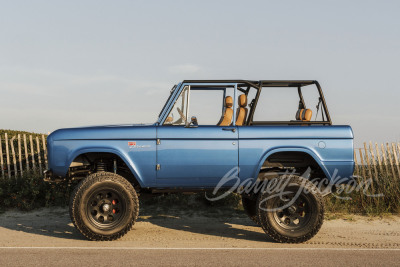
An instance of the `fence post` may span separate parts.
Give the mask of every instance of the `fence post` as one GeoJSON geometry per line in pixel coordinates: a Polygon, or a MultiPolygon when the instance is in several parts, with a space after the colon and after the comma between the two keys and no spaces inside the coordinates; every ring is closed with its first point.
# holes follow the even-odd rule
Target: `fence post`
{"type": "Polygon", "coordinates": [[[19,159],[20,173],[21,177],[23,177],[23,173],[22,158],[21,142],[21,136],[22,135],[18,134],[18,151],[19,159]]]}
{"type": "Polygon", "coordinates": [[[29,164],[29,156],[27,147],[27,143],[26,134],[23,135],[24,145],[25,155],[26,161],[27,171],[28,173],[30,169],[29,164]]]}
{"type": "Polygon", "coordinates": [[[6,151],[6,158],[7,166],[8,174],[8,178],[11,179],[11,172],[10,163],[9,152],[8,141],[8,137],[7,133],[5,133],[5,137],[6,151]]]}
{"type": "Polygon", "coordinates": [[[397,169],[398,175],[399,180],[400,178],[400,171],[399,164],[397,156],[396,148],[394,143],[392,143],[392,147],[394,158],[395,164],[397,169]]]}
{"type": "Polygon", "coordinates": [[[36,172],[35,159],[34,154],[33,139],[31,134],[29,138],[30,140],[31,153],[32,159],[32,168],[34,172],[36,172]]]}
{"type": "MultiPolygon", "coordinates": [[[[398,144],[395,144],[395,148],[397,145],[398,156],[399,162],[400,160],[400,143],[396,143],[398,144]]],[[[399,163],[400,165],[400,162],[399,163]]]]}
{"type": "Polygon", "coordinates": [[[397,143],[397,147],[399,156],[400,158],[400,143],[397,143]]]}
{"type": "Polygon", "coordinates": [[[354,149],[353,154],[354,152],[354,156],[355,168],[355,174],[358,175],[359,175],[358,166],[357,157],[356,153],[356,149],[354,149]]]}
{"type": "Polygon", "coordinates": [[[400,158],[400,143],[397,143],[397,148],[399,156],[400,158]]]}
{"type": "Polygon", "coordinates": [[[389,173],[388,165],[387,163],[386,156],[386,152],[384,148],[384,144],[381,144],[382,155],[383,157],[385,167],[386,171],[386,175],[390,174],[389,173]]]}
{"type": "Polygon", "coordinates": [[[354,170],[355,174],[359,176],[360,174],[359,170],[358,172],[358,168],[357,153],[355,148],[353,152],[354,154],[354,170]]]}
{"type": "Polygon", "coordinates": [[[371,179],[373,179],[372,170],[370,165],[369,154],[367,149],[366,142],[364,142],[365,157],[368,168],[369,175],[371,179]]]}
{"type": "Polygon", "coordinates": [[[38,162],[40,174],[41,176],[43,172],[42,171],[41,157],[40,152],[40,144],[38,136],[36,136],[37,151],[38,155],[38,162]]]}
{"type": "Polygon", "coordinates": [[[4,165],[3,156],[2,143],[2,139],[0,134],[0,163],[2,176],[3,178],[5,174],[4,171],[4,165]]]}
{"type": "Polygon", "coordinates": [[[363,159],[362,150],[360,147],[359,150],[361,165],[362,173],[364,180],[366,179],[366,175],[364,163],[363,159]]]}
{"type": "Polygon", "coordinates": [[[376,163],[375,156],[373,150],[372,142],[370,140],[369,145],[369,149],[371,154],[373,169],[374,167],[375,176],[375,180],[377,180],[377,179],[379,175],[379,174],[376,167],[376,163]]]}
{"type": "Polygon", "coordinates": [[[48,167],[47,152],[46,141],[44,135],[42,135],[43,149],[45,164],[45,165],[47,171],[48,167]]]}
{"type": "Polygon", "coordinates": [[[383,175],[383,168],[380,154],[379,149],[379,147],[377,143],[375,143],[375,147],[377,155],[379,168],[382,175],[383,175]]]}
{"type": "Polygon", "coordinates": [[[14,145],[14,141],[16,138],[16,136],[14,136],[10,141],[11,150],[13,159],[14,171],[14,177],[17,178],[18,174],[17,163],[15,151],[14,145]]]}
{"type": "Polygon", "coordinates": [[[393,178],[394,180],[395,178],[395,172],[392,159],[391,154],[390,147],[389,149],[389,145],[390,144],[386,143],[387,151],[389,160],[391,167],[393,178]]]}

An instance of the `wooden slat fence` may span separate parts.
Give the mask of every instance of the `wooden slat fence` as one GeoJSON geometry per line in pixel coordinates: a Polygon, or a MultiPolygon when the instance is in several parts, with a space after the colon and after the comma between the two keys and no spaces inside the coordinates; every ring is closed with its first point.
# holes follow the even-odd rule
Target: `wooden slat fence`
{"type": "Polygon", "coordinates": [[[33,173],[38,175],[42,175],[43,171],[48,168],[47,155],[47,147],[45,135],[35,135],[17,134],[14,136],[10,136],[6,133],[0,135],[0,166],[1,170],[0,174],[0,178],[7,179],[22,177],[28,174],[33,173]]]}
{"type": "MultiPolygon", "coordinates": [[[[48,169],[47,154],[47,147],[45,134],[40,137],[37,134],[36,136],[23,134],[10,137],[6,133],[0,136],[0,169],[1,167],[0,177],[4,178],[21,177],[28,173],[32,172],[38,174],[42,174],[43,170],[48,169]]],[[[355,169],[355,174],[363,177],[367,179],[371,178],[376,181],[383,176],[390,176],[400,182],[400,143],[393,143],[379,144],[370,142],[364,144],[363,148],[356,148],[354,151],[354,159],[356,164],[355,169]]]]}
{"type": "Polygon", "coordinates": [[[355,148],[354,152],[355,168],[355,174],[363,177],[367,179],[371,178],[376,181],[378,181],[380,177],[392,177],[392,179],[396,181],[400,181],[400,143],[391,143],[381,144],[375,143],[375,146],[370,140],[369,145],[365,141],[363,148],[355,148]]]}

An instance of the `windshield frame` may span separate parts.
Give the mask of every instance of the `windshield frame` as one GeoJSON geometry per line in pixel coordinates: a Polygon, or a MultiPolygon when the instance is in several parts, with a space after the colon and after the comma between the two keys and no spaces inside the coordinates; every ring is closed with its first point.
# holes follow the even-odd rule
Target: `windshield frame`
{"type": "MultiPolygon", "coordinates": [[[[204,87],[202,88],[211,87],[219,87],[223,86],[230,87],[234,88],[234,95],[233,104],[234,110],[236,110],[237,100],[236,102],[237,88],[237,83],[233,83],[229,82],[225,83],[195,83],[181,82],[183,83],[179,83],[174,92],[173,97],[170,97],[168,105],[167,103],[161,113],[157,122],[158,125],[163,125],[165,121],[166,118],[180,95],[181,92],[185,86],[189,86],[189,94],[192,87],[204,87]]],[[[235,123],[236,119],[236,114],[234,111],[233,118],[233,123],[235,123]]],[[[190,106],[190,102],[188,102],[189,108],[190,106]]]]}
{"type": "Polygon", "coordinates": [[[180,89],[182,83],[178,83],[171,88],[169,97],[168,98],[160,112],[156,123],[160,123],[161,118],[170,105],[171,101],[174,97],[175,96],[177,91],[181,91],[177,89],[180,89]]]}

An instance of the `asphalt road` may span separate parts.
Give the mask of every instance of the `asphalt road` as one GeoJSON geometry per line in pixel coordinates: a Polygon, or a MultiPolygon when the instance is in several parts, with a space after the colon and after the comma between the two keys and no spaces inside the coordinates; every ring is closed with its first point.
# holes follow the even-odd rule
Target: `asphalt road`
{"type": "Polygon", "coordinates": [[[400,266],[400,249],[338,249],[326,248],[322,249],[308,248],[236,248],[224,249],[206,248],[202,249],[190,248],[125,248],[106,248],[102,247],[82,248],[63,247],[57,248],[0,248],[0,266],[129,266],[152,266],[156,265],[171,266],[265,266],[269,265],[280,266],[308,266],[312,265],[333,266],[400,266]]]}
{"type": "Polygon", "coordinates": [[[400,217],[396,216],[383,218],[371,217],[350,216],[339,219],[326,220],[320,232],[311,240],[301,244],[279,244],[270,239],[263,230],[244,215],[219,216],[191,215],[186,211],[169,210],[167,214],[161,212],[143,213],[131,231],[121,239],[110,242],[95,242],[86,240],[74,227],[69,219],[68,210],[64,208],[36,210],[32,212],[9,211],[0,215],[0,267],[17,266],[130,266],[134,265],[153,266],[267,266],[321,266],[366,266],[400,266],[400,217]]]}

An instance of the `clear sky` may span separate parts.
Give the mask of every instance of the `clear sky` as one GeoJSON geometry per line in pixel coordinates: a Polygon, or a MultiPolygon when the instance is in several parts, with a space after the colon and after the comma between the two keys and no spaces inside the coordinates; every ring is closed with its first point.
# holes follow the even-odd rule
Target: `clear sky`
{"type": "Polygon", "coordinates": [[[173,84],[185,79],[315,79],[321,83],[334,124],[351,124],[355,133],[357,147],[364,141],[400,141],[400,120],[399,116],[400,94],[400,1],[204,1],[54,1],[0,1],[0,128],[45,132],[49,132],[59,128],[88,125],[145,122],[154,122],[173,84]]]}

